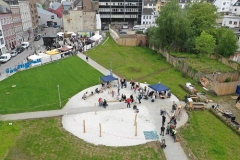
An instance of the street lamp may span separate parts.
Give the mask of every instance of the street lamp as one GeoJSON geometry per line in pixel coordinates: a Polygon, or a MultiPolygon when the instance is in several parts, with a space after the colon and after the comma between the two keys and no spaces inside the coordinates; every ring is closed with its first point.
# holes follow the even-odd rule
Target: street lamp
{"type": "Polygon", "coordinates": [[[58,89],[58,93],[59,97],[60,108],[61,108],[61,104],[60,93],[60,87],[61,86],[57,85],[58,89]]]}

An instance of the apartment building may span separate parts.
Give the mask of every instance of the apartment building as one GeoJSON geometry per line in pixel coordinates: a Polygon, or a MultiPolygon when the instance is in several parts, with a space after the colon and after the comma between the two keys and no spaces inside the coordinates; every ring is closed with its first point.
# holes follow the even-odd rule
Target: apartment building
{"type": "Polygon", "coordinates": [[[157,0],[143,0],[144,2],[143,8],[153,9],[155,12],[156,8],[157,0]]]}
{"type": "Polygon", "coordinates": [[[101,18],[102,24],[106,24],[110,23],[113,24],[120,23],[127,24],[129,23],[134,25],[137,24],[141,24],[141,18],[143,5],[143,1],[141,0],[94,0],[99,2],[99,11],[101,18]]]}
{"type": "Polygon", "coordinates": [[[20,15],[21,15],[23,30],[23,37],[24,41],[29,41],[33,36],[32,21],[32,19],[29,5],[29,1],[25,1],[21,0],[23,1],[19,1],[20,15]]]}
{"type": "MultiPolygon", "coordinates": [[[[4,42],[2,40],[6,41],[5,42],[5,44],[6,50],[10,50],[16,46],[16,39],[15,35],[14,26],[12,18],[12,14],[9,5],[3,1],[0,1],[0,19],[2,27],[2,34],[1,33],[0,35],[4,35],[4,39],[3,40],[2,38],[0,43],[3,44],[4,42]]],[[[1,52],[5,52],[2,50],[1,48],[1,52]]]]}
{"type": "Polygon", "coordinates": [[[39,21],[37,7],[36,2],[37,4],[36,0],[29,0],[29,5],[32,22],[32,25],[33,33],[37,33],[38,31],[39,21]]]}
{"type": "Polygon", "coordinates": [[[0,22],[0,55],[7,53],[6,52],[5,42],[3,32],[1,21],[0,22]]]}

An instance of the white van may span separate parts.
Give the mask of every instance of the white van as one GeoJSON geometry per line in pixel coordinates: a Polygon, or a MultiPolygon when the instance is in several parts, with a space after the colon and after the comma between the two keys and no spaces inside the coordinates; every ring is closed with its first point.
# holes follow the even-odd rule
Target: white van
{"type": "Polygon", "coordinates": [[[135,25],[134,27],[133,25],[133,30],[139,30],[140,26],[139,25],[135,25]]]}
{"type": "Polygon", "coordinates": [[[4,54],[0,56],[0,62],[3,63],[9,61],[11,59],[11,55],[8,53],[6,54],[4,54]]]}
{"type": "Polygon", "coordinates": [[[29,47],[29,42],[22,42],[21,44],[23,48],[25,48],[29,47]]]}

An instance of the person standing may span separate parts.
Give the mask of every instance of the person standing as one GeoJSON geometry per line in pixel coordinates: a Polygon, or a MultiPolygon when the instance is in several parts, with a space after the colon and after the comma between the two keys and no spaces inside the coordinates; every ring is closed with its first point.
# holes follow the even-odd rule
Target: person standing
{"type": "Polygon", "coordinates": [[[126,101],[127,103],[127,108],[132,108],[130,106],[131,100],[129,97],[126,101]]]}
{"type": "Polygon", "coordinates": [[[170,124],[171,126],[170,121],[167,125],[166,134],[167,136],[169,134],[170,130],[170,124]]]}
{"type": "Polygon", "coordinates": [[[163,111],[162,116],[162,125],[164,126],[165,125],[166,117],[166,113],[167,112],[163,111]]]}
{"type": "Polygon", "coordinates": [[[177,108],[177,105],[174,100],[173,102],[172,108],[171,112],[174,113],[177,108]]]}
{"type": "Polygon", "coordinates": [[[142,97],[140,93],[138,96],[138,100],[140,104],[141,102],[142,97]]]}
{"type": "Polygon", "coordinates": [[[172,129],[172,135],[174,140],[174,144],[176,141],[176,135],[177,131],[174,129],[172,129]]]}
{"type": "Polygon", "coordinates": [[[86,55],[86,61],[88,61],[88,55],[86,55]]]}
{"type": "Polygon", "coordinates": [[[120,96],[120,88],[118,86],[118,96],[120,96]]]}
{"type": "Polygon", "coordinates": [[[112,98],[114,98],[114,91],[112,90],[111,94],[112,92],[112,98]]]}
{"type": "Polygon", "coordinates": [[[135,102],[134,101],[132,93],[130,96],[131,100],[131,102],[135,102]]]}
{"type": "Polygon", "coordinates": [[[165,129],[164,124],[161,128],[161,133],[159,134],[164,136],[165,129]]]}

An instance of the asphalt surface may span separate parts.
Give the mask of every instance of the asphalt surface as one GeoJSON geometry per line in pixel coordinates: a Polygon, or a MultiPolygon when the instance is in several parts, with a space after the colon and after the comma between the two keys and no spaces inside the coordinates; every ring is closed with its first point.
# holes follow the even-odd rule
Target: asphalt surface
{"type": "MultiPolygon", "coordinates": [[[[25,59],[26,61],[27,56],[28,56],[34,53],[34,46],[33,48],[34,44],[37,49],[38,45],[42,46],[43,45],[43,41],[42,38],[38,41],[33,41],[33,39],[30,40],[30,45],[27,51],[27,49],[26,49],[21,53],[16,56],[11,58],[12,59],[7,62],[2,64],[0,64],[0,75],[5,75],[6,73],[6,69],[9,68],[14,68],[15,66],[24,62],[25,59]],[[31,47],[32,45],[32,49],[31,51],[31,47]]],[[[56,34],[56,29],[54,28],[45,28],[45,30],[40,32],[39,34],[47,33],[45,34],[48,35],[56,34]]]]}

